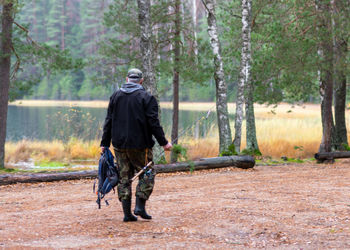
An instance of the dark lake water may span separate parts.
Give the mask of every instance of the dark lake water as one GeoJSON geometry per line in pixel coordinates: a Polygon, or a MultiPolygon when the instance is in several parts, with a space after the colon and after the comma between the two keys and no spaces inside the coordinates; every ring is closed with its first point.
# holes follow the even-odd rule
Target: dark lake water
{"type": "MultiPolygon", "coordinates": [[[[101,136],[103,123],[106,115],[106,108],[62,107],[29,107],[9,106],[8,110],[7,129],[7,141],[18,141],[23,139],[46,140],[50,141],[55,139],[62,140],[67,140],[71,137],[74,137],[85,140],[100,140],[101,136]]],[[[207,117],[207,112],[189,111],[180,111],[179,118],[179,134],[182,136],[198,138],[208,136],[208,134],[216,132],[216,114],[212,111],[207,117]]],[[[168,137],[171,133],[172,109],[162,109],[161,123],[168,137]]]]}

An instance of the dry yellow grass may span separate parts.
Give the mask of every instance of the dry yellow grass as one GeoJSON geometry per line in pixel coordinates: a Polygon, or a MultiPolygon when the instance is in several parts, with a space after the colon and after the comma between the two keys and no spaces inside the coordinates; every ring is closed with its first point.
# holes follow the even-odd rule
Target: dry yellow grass
{"type": "MultiPolygon", "coordinates": [[[[277,107],[268,107],[264,105],[255,105],[257,136],[260,150],[264,156],[270,156],[274,158],[279,158],[282,156],[297,158],[310,158],[317,152],[322,136],[322,129],[320,117],[320,109],[319,105],[309,104],[302,106],[292,106],[288,104],[281,104],[277,107]]],[[[15,143],[10,142],[6,143],[6,162],[12,162],[32,158],[35,160],[63,160],[68,161],[72,159],[97,159],[99,156],[99,141],[86,142],[79,140],[72,140],[66,143],[58,141],[48,142],[30,141],[23,141],[15,143]]],[[[197,140],[190,138],[180,138],[179,143],[188,148],[188,155],[189,159],[196,159],[204,157],[212,157],[218,155],[218,134],[215,130],[210,133],[210,137],[197,140]]],[[[186,110],[208,110],[215,107],[214,103],[181,103],[180,108],[186,110]]],[[[350,124],[349,109],[346,114],[347,128],[350,124]]],[[[245,133],[242,136],[242,149],[245,148],[245,133]]],[[[36,101],[26,101],[25,105],[31,103],[31,105],[41,103],[36,101]]],[[[107,105],[107,102],[94,102],[94,105],[107,105]]],[[[162,107],[171,107],[171,103],[161,103],[162,107]]],[[[234,109],[234,104],[229,104],[229,109],[232,113],[234,109]]],[[[231,121],[231,129],[233,134],[234,121],[231,121]]],[[[86,105],[91,105],[92,102],[85,102],[86,105]]],[[[245,124],[243,124],[243,131],[245,131],[245,124]]],[[[79,102],[80,106],[84,102],[79,102]]],[[[62,103],[70,103],[68,102],[59,102],[62,103]]]]}
{"type": "Polygon", "coordinates": [[[70,160],[87,159],[97,159],[99,155],[100,150],[99,146],[99,142],[95,141],[85,142],[77,139],[73,139],[66,143],[59,141],[30,141],[24,140],[16,143],[12,142],[7,142],[6,147],[5,162],[12,162],[27,161],[30,159],[40,162],[52,161],[69,162],[70,160]]]}
{"type": "Polygon", "coordinates": [[[35,161],[37,160],[44,161],[56,161],[61,160],[66,158],[65,148],[63,144],[59,141],[49,141],[51,142],[43,141],[30,141],[24,140],[16,143],[12,142],[6,143],[5,149],[6,147],[5,162],[11,162],[26,161],[31,158],[35,161]]]}

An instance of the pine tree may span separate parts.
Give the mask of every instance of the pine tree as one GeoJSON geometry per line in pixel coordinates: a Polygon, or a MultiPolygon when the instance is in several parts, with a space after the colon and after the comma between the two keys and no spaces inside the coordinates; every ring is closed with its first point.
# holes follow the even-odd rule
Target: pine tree
{"type": "Polygon", "coordinates": [[[1,26],[0,49],[1,54],[0,59],[0,117],[0,168],[4,168],[5,150],[6,128],[7,116],[8,102],[10,82],[11,59],[12,35],[12,30],[14,11],[14,5],[13,1],[6,1],[1,4],[1,26]]]}
{"type": "Polygon", "coordinates": [[[50,3],[50,10],[48,15],[47,28],[47,34],[48,38],[47,43],[50,46],[56,46],[63,50],[65,49],[65,32],[67,19],[65,14],[66,10],[66,0],[55,0],[51,2],[50,3]]]}

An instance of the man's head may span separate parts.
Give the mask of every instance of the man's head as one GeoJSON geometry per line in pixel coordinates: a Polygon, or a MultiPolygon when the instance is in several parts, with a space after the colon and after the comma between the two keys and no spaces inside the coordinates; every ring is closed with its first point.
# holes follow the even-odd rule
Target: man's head
{"type": "Polygon", "coordinates": [[[130,82],[142,84],[143,80],[143,76],[142,71],[138,70],[140,69],[135,68],[128,70],[127,78],[127,82],[130,82]]]}

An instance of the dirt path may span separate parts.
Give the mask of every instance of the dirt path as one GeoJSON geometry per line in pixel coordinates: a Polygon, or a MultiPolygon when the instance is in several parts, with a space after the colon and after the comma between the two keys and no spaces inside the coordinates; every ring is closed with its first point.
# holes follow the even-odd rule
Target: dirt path
{"type": "Polygon", "coordinates": [[[0,248],[57,248],[158,249],[244,249],[248,248],[309,249],[350,249],[350,160],[332,165],[260,166],[250,170],[229,168],[218,170],[189,173],[168,174],[158,175],[156,181],[156,187],[147,208],[154,219],[148,222],[140,219],[134,223],[123,223],[121,206],[117,201],[116,195],[111,195],[110,206],[98,210],[92,190],[92,180],[34,184],[20,184],[0,187],[0,248]]]}

